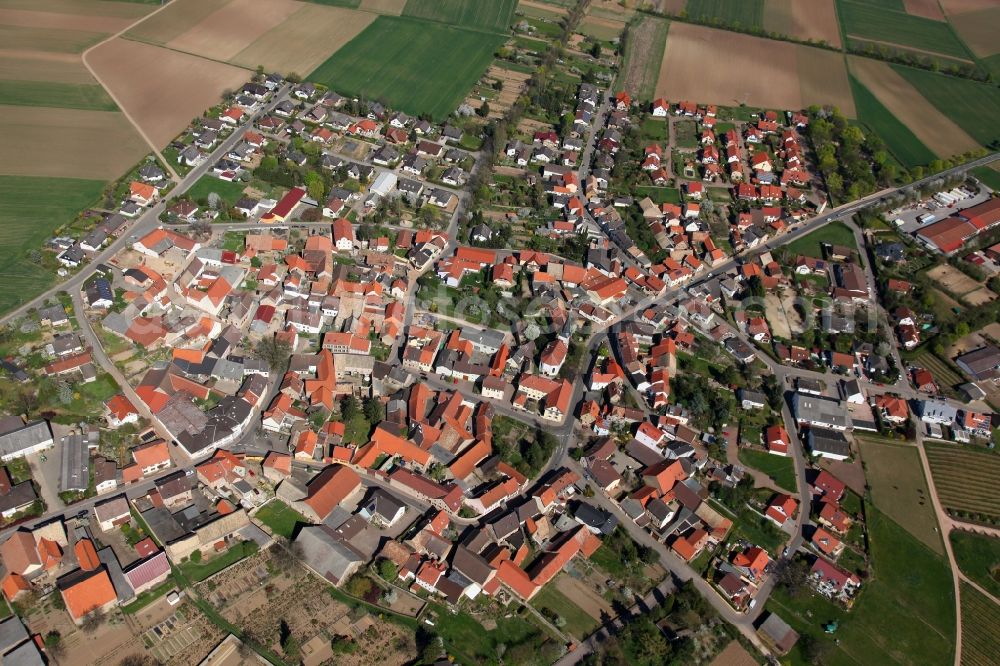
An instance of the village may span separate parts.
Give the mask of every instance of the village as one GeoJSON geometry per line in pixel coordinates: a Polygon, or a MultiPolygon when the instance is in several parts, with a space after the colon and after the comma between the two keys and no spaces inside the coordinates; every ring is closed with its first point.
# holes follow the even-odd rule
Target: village
{"type": "MultiPolygon", "coordinates": [[[[636,621],[663,595],[702,597],[704,636],[667,614],[656,619],[657,638],[695,664],[731,640],[776,659],[796,649],[797,623],[768,599],[803,587],[848,619],[872,576],[870,447],[933,444],[993,448],[1000,395],[1000,198],[960,169],[853,201],[831,196],[811,157],[814,125],[832,123],[827,109],[734,110],[685,100],[640,100],[596,80],[565,88],[555,123],[516,123],[492,151],[462,122],[435,123],[311,83],[260,72],[170,143],[170,166],[147,160],[118,184],[115,204],[78,237],[54,236],[47,246],[73,287],[0,330],[4,376],[0,392],[0,495],[4,660],[13,663],[103,662],[142,652],[163,663],[373,663],[357,656],[395,663],[492,663],[503,640],[507,663],[577,663],[606,625],[636,621]],[[489,634],[489,655],[460,642],[465,619],[489,634]]],[[[948,508],[952,520],[988,526],[988,510],[970,517],[948,508]]]]}

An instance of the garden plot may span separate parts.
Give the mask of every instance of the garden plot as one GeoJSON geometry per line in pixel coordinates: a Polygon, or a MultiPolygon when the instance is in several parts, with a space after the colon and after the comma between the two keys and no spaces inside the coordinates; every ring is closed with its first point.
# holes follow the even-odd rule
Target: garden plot
{"type": "Polygon", "coordinates": [[[997,295],[957,269],[947,264],[941,264],[927,272],[927,276],[939,285],[945,291],[958,297],[970,306],[978,306],[995,300],[997,295]]]}
{"type": "Polygon", "coordinates": [[[780,295],[768,291],[765,297],[765,314],[774,336],[788,340],[804,332],[804,323],[795,308],[796,291],[789,289],[783,289],[780,295]]]}

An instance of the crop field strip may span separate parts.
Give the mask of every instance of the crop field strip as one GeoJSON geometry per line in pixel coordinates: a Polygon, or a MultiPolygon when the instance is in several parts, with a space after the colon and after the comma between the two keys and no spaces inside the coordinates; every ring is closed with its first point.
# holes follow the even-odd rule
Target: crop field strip
{"type": "Polygon", "coordinates": [[[848,36],[883,44],[894,45],[913,50],[930,52],[972,61],[971,54],[948,23],[911,15],[904,12],[879,6],[875,3],[852,0],[838,0],[838,11],[844,32],[848,36]]]}
{"type": "Polygon", "coordinates": [[[925,448],[936,488],[941,502],[947,509],[1000,516],[1000,496],[996,491],[996,479],[1000,477],[1000,456],[990,453],[981,453],[955,446],[927,444],[925,448]]]}
{"type": "Polygon", "coordinates": [[[852,75],[850,78],[858,119],[883,140],[895,158],[907,169],[928,164],[937,157],[915,134],[878,100],[878,98],[852,75]]]}
{"type": "MultiPolygon", "coordinates": [[[[903,128],[911,133],[929,150],[942,158],[979,148],[979,144],[966,131],[927,100],[915,86],[887,63],[849,55],[848,60],[851,73],[903,128]]],[[[906,132],[897,128],[882,139],[890,143],[888,136],[895,138],[898,145],[900,137],[905,137],[906,132]]],[[[893,123],[883,118],[883,129],[888,130],[893,123]]],[[[875,111],[869,104],[868,112],[875,111]]],[[[928,164],[928,160],[917,164],[928,164]]]]}
{"type": "Polygon", "coordinates": [[[764,28],[764,10],[765,0],[688,0],[686,7],[687,15],[700,21],[708,21],[717,20],[722,24],[753,28],[764,28]]]}
{"type": "Polygon", "coordinates": [[[960,595],[962,619],[962,655],[961,662],[962,666],[992,666],[1000,653],[1000,607],[987,597],[970,585],[963,582],[960,595]]]}
{"type": "Polygon", "coordinates": [[[511,25],[517,0],[493,0],[486,2],[479,0],[407,0],[401,16],[419,18],[439,22],[448,25],[490,32],[506,33],[511,25]]]}
{"type": "Polygon", "coordinates": [[[492,61],[494,52],[507,39],[504,34],[478,32],[427,21],[402,17],[379,16],[373,23],[311,73],[307,78],[349,95],[362,95],[370,99],[382,100],[390,106],[415,114],[427,113],[441,120],[458,106],[492,61]]]}
{"type": "Polygon", "coordinates": [[[101,85],[50,82],[40,81],[36,82],[0,80],[0,105],[35,106],[106,111],[116,111],[117,107],[101,85]]]}
{"type": "Polygon", "coordinates": [[[1000,24],[1000,5],[949,16],[949,21],[957,33],[976,55],[984,58],[1000,53],[1000,40],[997,35],[1000,24]]]}
{"type": "Polygon", "coordinates": [[[802,40],[813,40],[817,42],[825,42],[831,46],[839,48],[841,44],[840,28],[835,9],[835,0],[811,0],[804,2],[797,0],[765,0],[763,14],[763,29],[802,40]]]}
{"type": "Polygon", "coordinates": [[[914,86],[932,105],[962,128],[972,137],[982,145],[986,146],[1000,138],[1000,90],[996,86],[899,65],[892,65],[893,69],[914,86]]]}
{"type": "Polygon", "coordinates": [[[642,14],[630,27],[625,44],[624,60],[619,79],[619,87],[630,91],[638,100],[652,100],[668,37],[670,24],[669,20],[642,14]]]}
{"type": "Polygon", "coordinates": [[[964,379],[954,370],[930,351],[926,350],[915,357],[913,363],[930,371],[936,382],[948,387],[957,385],[963,383],[964,379]]]}

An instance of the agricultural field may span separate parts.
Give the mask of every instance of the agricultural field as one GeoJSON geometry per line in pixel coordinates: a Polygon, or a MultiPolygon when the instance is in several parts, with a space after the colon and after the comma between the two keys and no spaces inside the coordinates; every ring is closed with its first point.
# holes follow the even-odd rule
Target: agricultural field
{"type": "Polygon", "coordinates": [[[926,444],[925,449],[940,502],[950,514],[960,520],[965,519],[994,522],[1000,517],[1000,496],[996,491],[996,480],[1000,474],[1000,455],[955,445],[926,444]]]}
{"type": "Polygon", "coordinates": [[[918,90],[932,105],[966,131],[971,137],[982,145],[987,146],[1000,138],[1000,90],[995,86],[903,66],[893,65],[893,69],[918,90]]]}
{"type": "Polygon", "coordinates": [[[894,157],[907,169],[928,164],[937,157],[913,132],[907,125],[902,122],[866,87],[854,75],[850,77],[858,119],[883,140],[894,157]]]}
{"type": "Polygon", "coordinates": [[[489,2],[483,2],[479,0],[407,0],[402,16],[420,18],[460,27],[491,32],[507,33],[511,24],[517,0],[493,0],[489,2]]]}
{"type": "Polygon", "coordinates": [[[309,72],[320,66],[327,58],[353,39],[378,17],[373,13],[309,4],[300,4],[298,10],[284,21],[252,42],[230,59],[230,63],[249,68],[264,65],[267,69],[285,73],[294,72],[302,74],[309,72]]]}
{"type": "Polygon", "coordinates": [[[845,64],[841,55],[826,50],[676,22],[671,27],[654,96],[675,100],[687,100],[731,106],[747,105],[753,107],[786,110],[802,109],[812,104],[830,104],[836,106],[849,117],[855,117],[854,104],[845,64]],[[730,66],[735,61],[757,62],[757,76],[748,79],[740,68],[730,66]]]}
{"type": "Polygon", "coordinates": [[[937,1],[938,0],[903,0],[903,5],[907,13],[913,15],[941,21],[946,20],[937,1]]]}
{"type": "Polygon", "coordinates": [[[507,39],[504,35],[483,33],[403,18],[380,16],[366,29],[309,75],[309,79],[348,95],[363,95],[369,98],[382,100],[390,106],[414,114],[429,114],[440,121],[455,109],[492,61],[494,52],[507,39]]]}
{"type": "Polygon", "coordinates": [[[872,500],[885,514],[938,554],[943,555],[944,551],[932,501],[918,452],[914,446],[892,444],[867,440],[859,438],[859,445],[872,500]]]}
{"type": "Polygon", "coordinates": [[[126,32],[125,37],[155,44],[163,45],[180,36],[228,4],[232,0],[173,0],[166,8],[126,32]]]}
{"type": "Polygon", "coordinates": [[[19,106],[34,106],[105,111],[117,111],[116,105],[101,86],[87,83],[69,83],[38,81],[18,81],[0,80],[0,104],[19,106]]]}
{"type": "Polygon", "coordinates": [[[790,36],[796,39],[806,41],[810,40],[840,48],[841,44],[840,30],[837,18],[834,0],[811,0],[807,3],[794,0],[765,0],[763,14],[763,28],[768,31],[790,36]]]}
{"type": "Polygon", "coordinates": [[[1000,191],[1000,167],[995,163],[991,165],[978,167],[972,170],[972,174],[984,184],[991,189],[995,191],[1000,191]]]}
{"type": "Polygon", "coordinates": [[[686,11],[689,16],[699,21],[716,21],[721,25],[727,25],[750,28],[763,28],[765,0],[687,0],[686,11]]]}
{"type": "Polygon", "coordinates": [[[1000,606],[967,583],[962,583],[960,598],[962,618],[962,651],[961,660],[962,666],[989,666],[996,663],[997,656],[1000,655],[1000,606]]]}
{"type": "MultiPolygon", "coordinates": [[[[955,637],[955,605],[951,574],[945,559],[929,549],[869,502],[865,510],[872,563],[872,574],[864,583],[853,609],[849,613],[808,590],[793,598],[783,589],[776,590],[765,607],[776,612],[804,637],[809,636],[822,652],[822,663],[828,666],[922,666],[926,664],[948,664],[952,662],[955,637]],[[825,634],[823,626],[830,621],[838,621],[839,627],[835,638],[825,634]]],[[[818,662],[803,652],[804,641],[800,640],[788,656],[788,663],[802,666],[818,662]]]]}
{"type": "Polygon", "coordinates": [[[792,256],[803,255],[818,258],[823,258],[822,244],[840,245],[853,248],[857,247],[852,229],[840,222],[832,222],[786,245],[787,252],[792,256]]]}
{"type": "Polygon", "coordinates": [[[965,381],[958,373],[928,350],[926,350],[914,357],[913,362],[915,366],[923,368],[930,371],[936,383],[945,388],[957,386],[965,381]]]}
{"type": "Polygon", "coordinates": [[[407,0],[361,0],[361,3],[355,3],[358,9],[368,12],[397,16],[401,14],[407,4],[407,0]]]}
{"type": "Polygon", "coordinates": [[[855,0],[838,0],[837,7],[845,35],[867,41],[910,49],[919,52],[938,54],[964,60],[970,60],[969,52],[948,23],[909,14],[881,6],[877,3],[859,2],[855,0]]]}
{"type": "Polygon", "coordinates": [[[237,89],[250,78],[250,72],[234,66],[132,40],[118,38],[103,44],[91,53],[89,61],[104,84],[158,147],[165,146],[206,109],[218,103],[221,91],[237,89]]]}
{"type": "Polygon", "coordinates": [[[625,44],[624,59],[619,80],[619,87],[630,92],[634,98],[644,101],[653,99],[670,25],[668,20],[647,15],[641,15],[630,27],[625,44]]]}
{"type": "Polygon", "coordinates": [[[997,38],[997,30],[1000,25],[1000,6],[993,2],[991,6],[985,6],[981,9],[949,15],[948,20],[965,43],[978,57],[983,58],[995,55],[1000,53],[1000,42],[997,38]]]}
{"type": "Polygon", "coordinates": [[[58,227],[72,222],[79,211],[96,202],[105,184],[99,180],[63,179],[34,177],[0,176],[0,200],[5,203],[0,209],[0,273],[0,311],[7,311],[45,291],[55,278],[54,273],[41,266],[37,259],[27,256],[32,250],[37,251],[58,227]]]}
{"type": "Polygon", "coordinates": [[[517,5],[516,14],[528,17],[551,19],[557,19],[566,15],[567,11],[565,8],[537,0],[520,0],[517,5]]]}
{"type": "Polygon", "coordinates": [[[952,550],[956,561],[963,574],[995,596],[1000,597],[1000,538],[955,529],[950,532],[952,550]]]}
{"type": "Polygon", "coordinates": [[[168,48],[195,54],[215,60],[229,61],[249,45],[306,6],[291,0],[268,0],[264,2],[252,0],[231,0],[187,30],[165,43],[168,48]]]}
{"type": "Polygon", "coordinates": [[[112,112],[38,107],[0,106],[0,123],[5,129],[5,139],[0,144],[0,174],[78,178],[81,174],[98,179],[111,180],[120,176],[143,157],[149,150],[131,125],[121,113],[112,112]]]}

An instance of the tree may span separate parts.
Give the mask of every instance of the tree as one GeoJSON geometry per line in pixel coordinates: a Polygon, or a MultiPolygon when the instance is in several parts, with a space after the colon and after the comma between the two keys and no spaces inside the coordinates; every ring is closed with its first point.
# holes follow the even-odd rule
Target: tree
{"type": "Polygon", "coordinates": [[[590,55],[596,59],[601,57],[602,51],[602,47],[600,43],[595,41],[591,47],[590,51],[590,55]]]}
{"type": "Polygon", "coordinates": [[[190,557],[190,561],[194,563],[199,563],[202,559],[202,553],[200,549],[196,549],[191,553],[190,557]]]}
{"type": "Polygon", "coordinates": [[[103,616],[98,610],[93,610],[85,615],[80,626],[84,633],[93,633],[100,627],[103,622],[103,616]]]}
{"type": "Polygon", "coordinates": [[[798,596],[805,586],[808,578],[808,567],[803,560],[797,560],[779,559],[775,565],[772,574],[777,583],[784,586],[790,595],[794,597],[798,596]]]}
{"type": "Polygon", "coordinates": [[[398,574],[398,570],[395,563],[388,559],[381,559],[378,564],[378,574],[385,580],[391,582],[397,578],[398,574]]]}
{"type": "Polygon", "coordinates": [[[157,662],[150,656],[143,654],[133,654],[125,657],[119,662],[119,666],[154,666],[157,662]]]}
{"type": "Polygon", "coordinates": [[[44,639],[45,650],[52,656],[56,657],[64,652],[64,647],[62,644],[62,638],[60,632],[53,630],[47,633],[44,639]]]}
{"type": "Polygon", "coordinates": [[[481,117],[487,117],[490,111],[489,103],[485,100],[480,107],[476,110],[476,114],[481,117]]]}
{"type": "Polygon", "coordinates": [[[257,343],[253,350],[253,355],[257,358],[266,362],[271,370],[277,372],[283,372],[287,365],[292,352],[290,344],[284,340],[280,340],[275,337],[266,337],[257,343]]]}
{"type": "Polygon", "coordinates": [[[353,419],[361,413],[357,399],[352,395],[347,395],[341,402],[341,415],[345,421],[349,421],[353,419]]]}
{"type": "Polygon", "coordinates": [[[370,397],[365,399],[363,409],[366,420],[371,424],[376,424],[385,419],[385,408],[381,401],[376,397],[370,397]]]}

